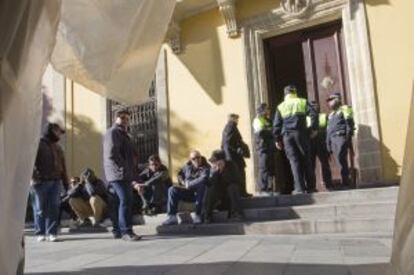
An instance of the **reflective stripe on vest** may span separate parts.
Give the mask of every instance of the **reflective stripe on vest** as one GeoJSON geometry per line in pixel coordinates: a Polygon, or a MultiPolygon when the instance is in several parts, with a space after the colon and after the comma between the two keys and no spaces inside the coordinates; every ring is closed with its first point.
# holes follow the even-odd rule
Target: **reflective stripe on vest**
{"type": "MultiPolygon", "coordinates": [[[[324,113],[320,113],[319,116],[319,128],[322,129],[326,128],[327,126],[327,115],[324,113]]],[[[308,115],[306,118],[307,128],[310,128],[311,126],[311,119],[308,115]]]]}
{"type": "Polygon", "coordinates": [[[261,116],[260,117],[256,117],[253,122],[253,128],[255,133],[257,133],[264,129],[268,128],[269,130],[271,127],[271,125],[267,119],[261,116]]]}
{"type": "Polygon", "coordinates": [[[285,96],[285,100],[277,107],[279,112],[280,112],[282,118],[285,118],[296,115],[305,115],[306,113],[307,103],[306,99],[300,98],[293,94],[289,94],[285,96]]]}

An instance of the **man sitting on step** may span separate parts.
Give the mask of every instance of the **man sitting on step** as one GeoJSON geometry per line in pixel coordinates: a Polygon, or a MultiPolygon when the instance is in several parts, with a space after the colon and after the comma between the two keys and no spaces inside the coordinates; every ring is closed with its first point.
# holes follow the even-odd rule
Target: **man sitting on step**
{"type": "Polygon", "coordinates": [[[216,206],[218,201],[225,202],[229,202],[228,208],[229,210],[229,219],[234,222],[241,221],[243,216],[240,200],[240,189],[239,189],[241,178],[235,163],[226,159],[226,156],[223,150],[215,150],[209,160],[212,166],[211,168],[209,181],[205,199],[204,214],[204,223],[212,223],[212,215],[213,211],[216,206]]]}
{"type": "Polygon", "coordinates": [[[178,223],[177,214],[179,201],[191,202],[195,202],[196,207],[196,211],[193,217],[193,223],[197,224],[202,222],[201,216],[204,196],[206,186],[208,183],[210,171],[210,166],[204,157],[197,150],[193,150],[190,154],[190,159],[178,173],[178,186],[171,186],[168,191],[168,201],[167,208],[168,218],[162,225],[170,225],[178,223]]]}

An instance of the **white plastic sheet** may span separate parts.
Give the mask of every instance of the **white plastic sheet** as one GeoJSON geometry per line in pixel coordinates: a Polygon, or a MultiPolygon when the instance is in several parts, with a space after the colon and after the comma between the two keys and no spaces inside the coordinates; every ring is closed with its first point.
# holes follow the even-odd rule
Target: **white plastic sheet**
{"type": "Polygon", "coordinates": [[[40,134],[40,123],[42,114],[40,81],[53,49],[59,24],[57,44],[53,56],[53,64],[62,74],[103,95],[128,104],[136,103],[145,100],[150,83],[153,77],[158,55],[176,0],[65,0],[61,1],[57,0],[2,0],[0,4],[0,275],[15,274],[21,250],[20,245],[22,236],[29,183],[40,134]]]}
{"type": "Polygon", "coordinates": [[[413,86],[411,109],[409,121],[404,160],[397,207],[393,244],[392,263],[393,270],[392,274],[399,275],[409,275],[414,274],[414,193],[414,141],[414,88],[413,86]]]}
{"type": "Polygon", "coordinates": [[[126,104],[135,104],[145,101],[148,97],[148,90],[154,75],[157,59],[175,4],[177,0],[68,0],[64,0],[62,4],[62,17],[59,27],[56,46],[52,56],[52,63],[55,69],[69,78],[81,84],[87,88],[102,95],[126,104]]]}
{"type": "Polygon", "coordinates": [[[21,244],[29,182],[31,177],[33,164],[37,148],[40,131],[41,107],[41,79],[53,49],[59,16],[60,1],[45,1],[9,0],[11,1],[0,1],[0,127],[0,274],[5,275],[15,274],[19,258],[22,254],[21,244]]]}

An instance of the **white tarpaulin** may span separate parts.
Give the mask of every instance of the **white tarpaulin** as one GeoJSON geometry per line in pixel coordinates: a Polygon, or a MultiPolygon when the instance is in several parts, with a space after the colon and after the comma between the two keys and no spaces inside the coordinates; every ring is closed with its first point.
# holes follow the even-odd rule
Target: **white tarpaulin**
{"type": "Polygon", "coordinates": [[[409,275],[414,274],[414,193],[414,141],[414,87],[413,87],[411,108],[407,135],[404,160],[397,207],[393,244],[392,262],[393,272],[392,274],[399,275],[409,275]]]}
{"type": "Polygon", "coordinates": [[[0,275],[7,275],[16,274],[17,263],[21,255],[21,243],[29,182],[31,177],[33,164],[37,148],[40,131],[41,105],[41,80],[43,72],[48,64],[53,47],[58,24],[60,1],[44,1],[10,0],[0,2],[0,134],[0,275]]]}
{"type": "Polygon", "coordinates": [[[136,103],[145,98],[148,88],[153,77],[158,54],[175,5],[175,0],[61,0],[38,0],[34,1],[20,0],[2,0],[0,4],[0,232],[0,275],[15,274],[19,256],[29,184],[40,134],[41,107],[41,88],[40,81],[50,57],[58,33],[57,45],[53,54],[53,64],[62,74],[101,94],[128,104],[136,103]]]}
{"type": "Polygon", "coordinates": [[[146,0],[142,1],[120,0],[71,0],[62,2],[62,16],[57,38],[56,46],[52,56],[52,63],[55,69],[69,78],[102,95],[126,104],[136,104],[148,99],[148,91],[153,78],[157,59],[175,4],[176,0],[146,0]]]}

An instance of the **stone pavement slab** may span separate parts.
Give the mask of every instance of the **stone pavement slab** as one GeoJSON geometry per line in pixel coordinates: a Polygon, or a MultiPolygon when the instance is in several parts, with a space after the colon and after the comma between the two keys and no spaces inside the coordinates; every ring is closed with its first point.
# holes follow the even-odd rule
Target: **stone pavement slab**
{"type": "Polygon", "coordinates": [[[145,236],[143,241],[132,243],[112,239],[108,232],[98,234],[73,234],[61,236],[63,242],[51,243],[37,243],[34,237],[26,236],[26,274],[39,275],[99,275],[120,274],[125,275],[134,274],[187,275],[219,274],[280,275],[384,275],[387,269],[391,250],[390,244],[391,234],[360,234],[304,235],[295,236],[289,235],[274,236],[262,235],[253,235],[177,237],[145,236]]]}

